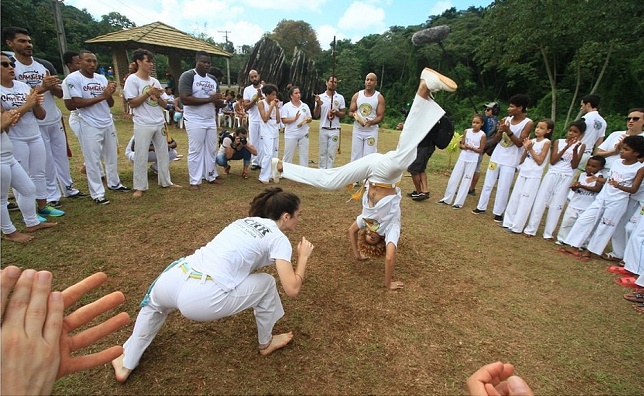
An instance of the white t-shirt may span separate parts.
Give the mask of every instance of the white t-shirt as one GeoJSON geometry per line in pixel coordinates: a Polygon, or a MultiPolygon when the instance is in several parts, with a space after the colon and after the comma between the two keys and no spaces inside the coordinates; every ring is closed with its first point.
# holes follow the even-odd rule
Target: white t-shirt
{"type": "MultiPolygon", "coordinates": [[[[133,114],[133,120],[134,124],[144,126],[158,126],[165,123],[165,119],[162,108],[157,101],[149,97],[140,105],[132,108],[133,114]]],[[[151,84],[156,88],[161,88],[161,85],[156,78],[150,77],[145,81],[135,74],[131,74],[125,81],[124,91],[124,95],[127,100],[137,97],[148,91],[151,84]]],[[[161,95],[164,100],[168,100],[168,96],[165,92],[161,95]]]]}
{"type": "MultiPolygon", "coordinates": [[[[275,138],[279,138],[279,124],[280,120],[277,120],[276,113],[277,115],[277,108],[273,107],[273,108],[269,116],[270,118],[265,122],[262,121],[260,125],[260,135],[275,138]]],[[[264,109],[266,112],[270,108],[270,104],[264,98],[261,102],[263,103],[264,109]]]]}
{"type": "MultiPolygon", "coordinates": [[[[69,123],[71,124],[79,122],[79,119],[78,110],[71,110],[70,112],[69,119],[69,123]]],[[[69,91],[69,87],[65,84],[65,80],[63,80],[62,87],[63,96],[62,100],[70,100],[71,96],[69,91]]]]}
{"type": "MultiPolygon", "coordinates": [[[[619,160],[614,162],[610,170],[610,174],[609,178],[617,181],[619,185],[628,187],[632,186],[636,175],[639,169],[644,166],[641,162],[635,162],[634,164],[628,165],[623,164],[623,160],[619,160]]],[[[598,195],[597,198],[609,201],[615,201],[621,199],[627,199],[631,194],[612,186],[607,181],[598,195]]]]}
{"type": "MultiPolygon", "coordinates": [[[[571,197],[568,206],[580,210],[584,210],[590,206],[593,202],[597,196],[598,192],[589,191],[582,188],[580,188],[575,191],[572,191],[571,197]]],[[[592,187],[596,185],[596,181],[594,180],[590,181],[589,178],[593,178],[598,175],[589,175],[585,172],[582,172],[577,179],[579,183],[585,186],[592,187]]]]}
{"type": "MultiPolygon", "coordinates": [[[[75,98],[89,99],[101,96],[108,84],[107,79],[103,75],[95,73],[92,78],[85,77],[79,70],[68,75],[62,83],[68,87],[70,97],[75,98]]],[[[113,125],[113,123],[110,111],[110,106],[105,99],[93,105],[77,109],[80,120],[81,119],[89,125],[96,128],[105,128],[113,125]]]]}
{"type": "Polygon", "coordinates": [[[340,118],[336,116],[331,120],[327,119],[330,109],[341,110],[346,108],[345,101],[344,97],[340,94],[336,92],[333,93],[333,102],[330,96],[325,92],[318,95],[323,103],[320,107],[320,129],[327,128],[340,128],[340,118]]]}
{"type": "MultiPolygon", "coordinates": [[[[35,89],[37,86],[41,86],[45,77],[51,75],[56,75],[57,73],[51,64],[47,65],[52,69],[51,71],[45,66],[32,58],[32,63],[29,65],[25,65],[16,60],[16,65],[14,70],[15,74],[15,79],[26,84],[35,89]]],[[[44,93],[44,101],[42,105],[46,112],[46,117],[42,120],[37,120],[37,123],[44,126],[59,123],[62,116],[60,109],[56,105],[53,95],[49,90],[44,93]]]]}
{"type": "Polygon", "coordinates": [[[360,229],[367,227],[372,231],[384,236],[386,244],[391,243],[397,246],[401,231],[401,212],[400,203],[402,198],[400,188],[396,187],[396,194],[386,196],[379,200],[374,207],[369,207],[368,195],[369,189],[369,183],[367,183],[365,191],[362,197],[362,204],[363,208],[362,212],[356,219],[356,223],[360,229]]]}
{"type": "Polygon", "coordinates": [[[210,276],[226,291],[232,290],[248,277],[250,273],[262,267],[274,264],[277,259],[291,262],[292,248],[288,239],[279,229],[275,221],[269,219],[257,217],[249,217],[235,221],[222,230],[214,239],[185,259],[193,269],[210,276]]]}
{"type": "Polygon", "coordinates": [[[591,111],[583,115],[586,125],[586,130],[582,137],[582,141],[586,147],[584,153],[591,154],[596,143],[599,138],[604,138],[606,131],[607,124],[605,120],[601,117],[597,111],[591,111]]]}
{"type": "MultiPolygon", "coordinates": [[[[248,85],[250,86],[245,87],[243,93],[243,97],[244,101],[248,100],[249,101],[254,101],[258,94],[258,89],[252,85],[248,85]]],[[[261,122],[261,116],[257,107],[256,103],[247,110],[249,122],[261,122]]],[[[259,87],[260,90],[264,86],[260,84],[259,87]]]]}
{"type": "MultiPolygon", "coordinates": [[[[218,86],[216,80],[209,75],[201,76],[194,69],[185,72],[180,76],[179,87],[180,94],[185,91],[191,91],[191,96],[198,98],[208,98],[217,92],[218,86]],[[193,79],[191,87],[186,82],[191,78],[193,79]]],[[[216,126],[216,110],[214,102],[200,105],[188,105],[184,104],[184,119],[194,125],[205,127],[209,127],[216,126]]]]}
{"type": "MultiPolygon", "coordinates": [[[[470,128],[465,131],[465,144],[472,147],[476,148],[480,148],[481,142],[481,138],[486,134],[481,130],[477,131],[479,132],[474,132],[472,128],[470,128]]],[[[480,154],[475,152],[471,150],[461,150],[458,160],[464,162],[478,162],[480,154]]]]}
{"type": "MultiPolygon", "coordinates": [[[[576,144],[573,144],[563,153],[559,160],[554,165],[552,164],[549,166],[548,173],[555,173],[572,176],[574,170],[572,166],[572,162],[574,154],[573,152],[576,144]]],[[[556,150],[557,153],[561,152],[566,145],[566,139],[557,139],[553,144],[553,150],[556,150]]]]}
{"type": "Polygon", "coordinates": [[[284,105],[280,111],[280,114],[282,119],[295,117],[298,112],[300,113],[298,118],[294,121],[290,123],[285,123],[284,138],[295,138],[299,139],[308,135],[309,131],[309,124],[305,123],[300,127],[297,126],[307,117],[311,117],[312,116],[309,108],[307,104],[302,101],[299,106],[292,103],[293,102],[289,102],[284,105]]]}
{"type": "MultiPolygon", "coordinates": [[[[524,161],[520,166],[520,170],[519,175],[528,178],[542,178],[544,169],[548,161],[549,154],[547,154],[540,166],[532,157],[532,153],[528,152],[524,161]]],[[[545,138],[538,142],[535,137],[533,140],[532,138],[533,145],[532,149],[536,154],[540,155],[543,151],[545,144],[550,141],[545,138]]]]}
{"type": "MultiPolygon", "coordinates": [[[[9,129],[9,137],[14,140],[26,141],[41,136],[39,127],[35,116],[32,109],[20,117],[17,123],[9,129]]],[[[24,83],[14,80],[12,89],[0,85],[0,94],[3,110],[17,109],[27,101],[27,97],[31,91],[31,87],[24,83]]]]}
{"type": "MultiPolygon", "coordinates": [[[[522,151],[522,147],[517,147],[504,132],[501,139],[494,150],[489,160],[500,165],[515,167],[519,164],[522,151]]],[[[532,120],[527,117],[516,125],[511,124],[513,117],[506,117],[505,122],[509,127],[511,133],[519,139],[526,124],[532,120]]]]}
{"type": "MultiPolygon", "coordinates": [[[[612,151],[617,144],[625,137],[628,136],[627,131],[615,131],[608,136],[598,147],[599,150],[606,151],[612,151]]],[[[606,163],[604,169],[604,174],[608,174],[608,172],[611,168],[614,162],[620,159],[620,155],[619,152],[606,158],[606,163]]],[[[636,136],[644,136],[644,132],[643,132],[636,136]]]]}

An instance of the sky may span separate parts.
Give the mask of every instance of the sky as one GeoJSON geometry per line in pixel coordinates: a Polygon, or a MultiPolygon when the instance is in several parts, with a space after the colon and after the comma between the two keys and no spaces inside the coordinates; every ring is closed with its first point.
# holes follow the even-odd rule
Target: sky
{"type": "Polygon", "coordinates": [[[492,0],[327,0],[137,0],[64,0],[65,4],[81,9],[86,9],[97,21],[110,12],[117,12],[125,16],[139,26],[159,21],[190,34],[204,33],[213,38],[215,42],[225,42],[225,35],[237,47],[244,45],[254,46],[264,33],[271,32],[281,19],[302,20],[310,24],[316,32],[322,49],[328,49],[335,35],[337,40],[350,39],[355,43],[366,35],[383,33],[391,26],[403,26],[418,25],[424,23],[430,15],[437,15],[454,6],[457,10],[465,10],[471,6],[484,7],[490,4],[492,0]]]}

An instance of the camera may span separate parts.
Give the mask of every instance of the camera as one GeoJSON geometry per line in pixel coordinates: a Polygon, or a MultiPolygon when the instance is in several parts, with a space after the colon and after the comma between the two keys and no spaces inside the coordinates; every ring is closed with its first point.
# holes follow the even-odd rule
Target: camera
{"type": "Polygon", "coordinates": [[[240,144],[242,145],[246,145],[247,143],[247,138],[243,136],[240,136],[240,144]]]}

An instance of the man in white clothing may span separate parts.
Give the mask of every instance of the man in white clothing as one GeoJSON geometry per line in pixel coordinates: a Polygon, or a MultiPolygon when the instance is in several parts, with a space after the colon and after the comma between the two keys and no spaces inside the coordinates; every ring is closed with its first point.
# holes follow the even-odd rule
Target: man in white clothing
{"type": "Polygon", "coordinates": [[[319,130],[319,168],[326,169],[333,168],[335,158],[340,140],[341,127],[340,126],[340,119],[344,118],[346,113],[345,98],[336,91],[337,79],[335,76],[329,76],[326,82],[327,88],[325,92],[315,96],[315,106],[313,112],[314,117],[320,117],[319,130]]]}
{"type": "MultiPolygon", "coordinates": [[[[257,103],[264,98],[261,90],[263,86],[261,83],[260,76],[256,70],[251,70],[249,73],[249,79],[251,84],[244,88],[243,94],[244,106],[245,109],[248,113],[248,119],[249,139],[250,143],[256,146],[259,146],[261,124],[262,120],[258,110],[257,103]]],[[[255,170],[260,167],[257,156],[253,155],[251,161],[251,170],[255,170]]]]}
{"type": "Polygon", "coordinates": [[[582,142],[586,148],[579,165],[579,169],[583,171],[586,163],[596,148],[603,142],[606,132],[607,124],[603,117],[599,114],[598,109],[600,101],[600,96],[593,94],[585,95],[581,100],[581,110],[586,126],[586,130],[582,138],[582,142]]]}
{"type": "Polygon", "coordinates": [[[375,73],[368,73],[365,79],[365,89],[358,92],[353,95],[349,110],[349,116],[355,120],[353,127],[351,157],[350,161],[354,161],[367,155],[377,152],[378,130],[379,123],[383,120],[385,112],[385,98],[375,88],[377,84],[377,77],[375,73]]]}

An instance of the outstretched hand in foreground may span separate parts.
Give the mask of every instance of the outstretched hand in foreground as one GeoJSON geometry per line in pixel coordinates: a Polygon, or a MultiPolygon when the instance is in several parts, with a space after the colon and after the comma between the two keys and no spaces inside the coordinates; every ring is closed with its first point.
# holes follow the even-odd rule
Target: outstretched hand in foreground
{"type": "Polygon", "coordinates": [[[467,385],[468,391],[471,396],[534,396],[534,394],[528,385],[522,378],[513,375],[514,371],[514,366],[510,364],[505,364],[501,362],[495,362],[482,367],[467,379],[467,385]]]}

